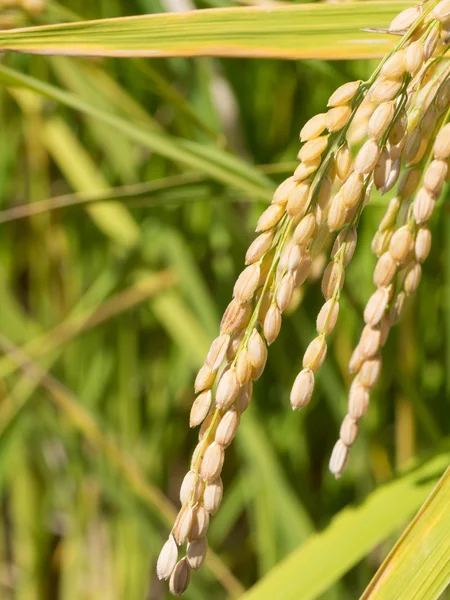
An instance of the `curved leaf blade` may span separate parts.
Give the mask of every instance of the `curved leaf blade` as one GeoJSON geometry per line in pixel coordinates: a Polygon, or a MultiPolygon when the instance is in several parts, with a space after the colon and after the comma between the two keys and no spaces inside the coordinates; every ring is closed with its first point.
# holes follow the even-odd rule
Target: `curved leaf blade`
{"type": "Polygon", "coordinates": [[[386,28],[394,16],[411,3],[403,0],[394,2],[379,1],[263,6],[197,10],[191,12],[148,15],[78,22],[18,29],[0,32],[0,50],[40,54],[128,57],[211,56],[294,59],[353,59],[383,56],[392,46],[393,37],[382,33],[361,31],[366,28],[386,28]]]}
{"type": "Polygon", "coordinates": [[[6,85],[24,87],[100,121],[114,128],[125,135],[131,140],[144,146],[164,157],[207,175],[211,178],[251,196],[256,196],[262,199],[271,200],[274,184],[251,164],[217,147],[211,145],[207,146],[162,132],[158,132],[141,125],[135,124],[113,113],[99,109],[83,98],[40,80],[10,68],[0,65],[0,81],[6,85]]]}
{"type": "MultiPolygon", "coordinates": [[[[436,457],[417,469],[375,490],[361,506],[346,508],[339,513],[325,530],[312,536],[243,596],[243,600],[270,600],[275,597],[279,600],[312,600],[325,591],[378,544],[394,532],[417,510],[447,466],[450,457],[447,452],[436,457]]],[[[387,594],[382,598],[398,598],[387,594]]]]}
{"type": "Polygon", "coordinates": [[[380,600],[384,598],[395,598],[399,600],[436,600],[450,583],[450,466],[384,562],[362,596],[360,600],[380,600]]]}

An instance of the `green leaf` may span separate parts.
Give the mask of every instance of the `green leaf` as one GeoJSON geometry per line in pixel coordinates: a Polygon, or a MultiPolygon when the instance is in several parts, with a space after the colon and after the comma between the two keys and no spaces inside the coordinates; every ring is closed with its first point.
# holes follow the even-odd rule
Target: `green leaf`
{"type": "Polygon", "coordinates": [[[152,308],[158,319],[163,325],[173,340],[191,356],[194,364],[202,364],[206,353],[209,347],[209,338],[196,317],[189,309],[178,293],[168,291],[152,301],[152,308]]]}
{"type": "Polygon", "coordinates": [[[212,178],[241,191],[248,195],[253,195],[270,200],[272,195],[273,184],[252,165],[214,146],[208,146],[152,130],[142,125],[134,124],[115,114],[99,109],[84,99],[78,96],[4,66],[0,66],[0,80],[7,85],[24,87],[81,112],[86,115],[91,116],[123,133],[130,139],[154,151],[164,157],[206,174],[212,178]]]}
{"type": "Polygon", "coordinates": [[[53,54],[126,57],[201,56],[223,56],[296,59],[335,59],[381,57],[392,47],[392,37],[381,33],[361,31],[365,28],[386,28],[395,15],[411,3],[410,2],[360,2],[303,4],[288,6],[245,7],[199,10],[183,13],[159,14],[52,25],[0,32],[0,50],[42,54],[53,54]]]}
{"type": "MultiPolygon", "coordinates": [[[[45,127],[44,141],[51,155],[74,189],[78,192],[104,192],[108,187],[108,183],[89,154],[73,134],[66,122],[57,117],[47,120],[45,127]]],[[[137,243],[140,233],[139,228],[127,208],[118,202],[100,202],[86,206],[91,218],[101,230],[117,242],[127,246],[132,246],[137,243]]]]}
{"type": "MultiPolygon", "coordinates": [[[[346,508],[338,514],[324,531],[312,536],[243,596],[243,600],[268,600],[274,598],[278,600],[306,600],[316,598],[327,589],[377,545],[394,532],[416,511],[448,464],[450,455],[444,452],[417,469],[375,490],[361,506],[346,508]]],[[[387,594],[376,598],[400,598],[395,594],[387,594]]],[[[413,595],[402,596],[410,600],[413,595]]]]}
{"type": "Polygon", "coordinates": [[[313,525],[309,516],[281,467],[281,462],[276,455],[273,450],[256,412],[250,409],[240,424],[239,450],[249,467],[248,480],[254,479],[250,488],[255,490],[252,500],[253,504],[252,511],[255,522],[254,531],[256,545],[259,556],[260,571],[264,573],[273,566],[273,562],[279,557],[280,550],[291,549],[301,540],[305,540],[313,530],[313,525]]]}
{"type": "Polygon", "coordinates": [[[146,182],[88,192],[72,193],[65,194],[30,203],[25,203],[0,211],[0,224],[12,221],[31,217],[48,212],[73,207],[81,207],[88,205],[116,200],[127,204],[132,207],[150,207],[174,205],[197,201],[207,195],[207,199],[212,201],[217,198],[212,195],[210,183],[200,183],[205,180],[202,175],[187,172],[182,174],[164,177],[146,182]]]}
{"type": "Polygon", "coordinates": [[[388,598],[395,598],[399,600],[436,600],[450,583],[450,467],[449,467],[424,504],[384,562],[360,600],[372,600],[388,598]]]}

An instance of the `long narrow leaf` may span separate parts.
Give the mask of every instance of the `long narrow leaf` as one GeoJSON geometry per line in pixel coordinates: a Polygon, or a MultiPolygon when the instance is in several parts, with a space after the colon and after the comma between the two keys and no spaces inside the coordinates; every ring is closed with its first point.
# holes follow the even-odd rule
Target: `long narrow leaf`
{"type": "Polygon", "coordinates": [[[116,129],[124,134],[130,139],[144,146],[169,159],[204,173],[213,178],[223,183],[250,195],[255,195],[261,198],[271,199],[271,189],[273,185],[270,180],[258,172],[256,168],[242,160],[214,146],[205,147],[201,144],[166,134],[154,131],[142,126],[136,125],[113,113],[103,111],[76,95],[7,67],[0,66],[0,80],[7,85],[24,87],[81,112],[86,115],[92,116],[116,129]]]}
{"type": "MultiPolygon", "coordinates": [[[[79,192],[104,192],[108,187],[108,183],[94,163],[93,159],[73,134],[64,120],[56,117],[47,121],[44,132],[44,142],[50,154],[74,189],[79,192]]],[[[87,211],[94,223],[106,234],[116,241],[127,246],[131,246],[137,243],[140,234],[139,227],[126,207],[118,202],[112,202],[106,203],[99,202],[87,205],[87,211]]]]}
{"type": "MultiPolygon", "coordinates": [[[[421,467],[394,481],[374,491],[364,504],[356,508],[347,508],[337,515],[324,531],[311,537],[286,559],[276,567],[244,596],[244,600],[270,600],[274,598],[278,600],[306,600],[316,598],[333,584],[349,569],[411,517],[429,493],[436,481],[448,464],[449,453],[437,456],[421,467]]],[[[388,594],[382,598],[397,598],[400,596],[388,594]]],[[[414,596],[403,596],[409,600],[414,596]]]]}
{"type": "Polygon", "coordinates": [[[396,14],[411,3],[398,1],[394,2],[359,2],[302,4],[291,6],[238,7],[234,8],[200,10],[183,13],[160,14],[72,23],[4,31],[0,35],[0,49],[27,53],[126,57],[201,56],[229,56],[298,59],[302,58],[333,59],[379,57],[392,47],[392,38],[384,34],[361,31],[365,28],[385,28],[396,14]]]}
{"type": "Polygon", "coordinates": [[[361,600],[380,600],[386,598],[395,598],[399,600],[435,600],[450,583],[450,466],[425,503],[385,561],[364,593],[361,600]]]}

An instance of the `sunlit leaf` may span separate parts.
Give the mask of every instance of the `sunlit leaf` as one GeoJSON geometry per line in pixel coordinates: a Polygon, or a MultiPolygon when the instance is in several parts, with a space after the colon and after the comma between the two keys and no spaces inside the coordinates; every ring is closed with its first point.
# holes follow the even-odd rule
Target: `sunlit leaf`
{"type": "Polygon", "coordinates": [[[414,600],[435,600],[450,583],[450,466],[427,500],[384,562],[360,600],[380,600],[386,598],[414,598],[414,600]]]}
{"type": "Polygon", "coordinates": [[[366,28],[379,29],[386,28],[394,16],[410,2],[356,2],[303,4],[288,6],[241,7],[195,11],[184,13],[159,14],[52,25],[0,32],[0,49],[28,53],[125,57],[200,56],[229,56],[295,59],[306,58],[332,59],[378,57],[386,53],[392,46],[392,37],[376,31],[361,31],[366,28]]]}
{"type": "MultiPolygon", "coordinates": [[[[338,514],[324,531],[312,536],[294,552],[276,567],[244,596],[244,600],[296,600],[300,598],[304,600],[316,598],[327,589],[377,545],[405,523],[424,500],[447,465],[450,457],[448,453],[436,457],[421,467],[396,480],[374,491],[361,506],[347,508],[338,514]]],[[[398,594],[388,594],[375,598],[399,598],[398,594]]],[[[402,596],[407,599],[413,596],[402,596]]]]}

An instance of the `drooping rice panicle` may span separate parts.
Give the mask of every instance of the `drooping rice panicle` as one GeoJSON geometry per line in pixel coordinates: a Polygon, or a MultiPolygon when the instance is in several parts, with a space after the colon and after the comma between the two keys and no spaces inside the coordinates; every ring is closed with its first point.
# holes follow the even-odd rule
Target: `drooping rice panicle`
{"type": "Polygon", "coordinates": [[[330,231],[340,231],[335,240],[331,255],[332,259],[325,270],[322,282],[322,291],[326,301],[319,313],[316,324],[318,336],[312,341],[305,354],[303,362],[303,369],[296,378],[291,393],[291,404],[294,409],[303,407],[309,402],[314,388],[314,373],[320,366],[325,358],[327,348],[325,339],[335,326],[339,309],[339,295],[344,282],[345,270],[355,251],[357,238],[356,226],[363,210],[369,200],[372,184],[382,170],[386,176],[386,157],[388,145],[401,142],[406,133],[406,116],[405,109],[408,99],[408,86],[412,77],[421,66],[416,61],[409,72],[405,51],[400,49],[391,55],[381,67],[380,74],[369,90],[369,95],[375,102],[381,102],[371,115],[367,127],[369,138],[360,149],[352,166],[348,144],[344,143],[336,157],[336,169],[339,179],[344,183],[329,204],[326,220],[330,231]],[[389,94],[379,92],[382,84],[388,84],[389,94]]]}
{"type": "MultiPolygon", "coordinates": [[[[420,170],[424,172],[422,184],[405,216],[405,223],[393,232],[387,250],[379,257],[374,273],[374,282],[377,288],[367,303],[364,313],[365,326],[359,342],[352,356],[349,367],[355,375],[349,392],[348,411],[342,423],[339,439],[334,448],[330,462],[330,469],[337,478],[341,475],[345,467],[350,449],[356,439],[359,421],[368,411],[370,393],[379,378],[382,363],[380,351],[387,339],[391,327],[399,321],[405,308],[407,298],[415,293],[420,282],[422,269],[421,265],[427,259],[431,246],[431,233],[428,227],[428,221],[431,216],[445,180],[448,174],[448,160],[450,156],[450,123],[439,130],[442,119],[438,114],[447,111],[450,104],[450,88],[446,79],[435,97],[438,123],[434,128],[435,140],[433,150],[433,160],[427,161],[427,151],[423,155],[420,170]]],[[[386,213],[391,217],[393,212],[391,205],[386,213]]],[[[434,138],[431,134],[427,147],[431,151],[430,142],[434,138]]]]}
{"type": "MultiPolygon", "coordinates": [[[[411,294],[418,284],[420,266],[431,239],[425,220],[414,220],[423,204],[420,194],[423,188],[434,200],[439,192],[436,177],[443,178],[440,170],[430,162],[425,179],[402,231],[393,232],[402,203],[413,195],[420,182],[420,165],[425,160],[432,135],[428,136],[428,128],[444,109],[432,114],[433,99],[448,74],[441,65],[447,42],[445,27],[448,17],[446,0],[404,10],[391,24],[391,32],[406,32],[394,49],[382,61],[369,80],[345,83],[330,97],[327,111],[311,118],[300,131],[299,167],[276,190],[271,204],[260,217],[256,229],[258,235],[247,250],[245,268],[235,283],[232,300],[224,313],[219,335],[212,343],[206,359],[195,380],[196,397],[190,413],[190,427],[200,426],[198,444],[180,490],[181,509],[158,560],[157,571],[159,579],[169,579],[170,592],[180,596],[189,584],[191,571],[201,568],[207,552],[206,534],[210,518],[219,508],[223,492],[221,476],[226,447],[231,443],[251,399],[253,382],[261,376],[266,363],[269,345],[275,341],[280,331],[283,313],[293,302],[295,291],[321,262],[332,233],[334,237],[330,262],[323,272],[322,287],[325,302],[317,317],[317,335],[305,351],[302,370],[295,380],[291,395],[292,408],[299,408],[309,403],[314,387],[314,374],[324,361],[327,350],[326,336],[334,329],[339,311],[339,297],[344,282],[345,270],[355,250],[357,225],[374,185],[386,192],[394,186],[405,163],[406,171],[377,235],[376,249],[381,258],[388,250],[393,261],[393,279],[403,267],[402,292],[411,294]],[[350,126],[360,127],[365,120],[368,137],[352,163],[350,126]],[[399,249],[408,234],[417,248],[413,263],[408,252],[400,258],[399,249]],[[427,123],[424,115],[412,118],[412,109],[426,106],[427,123]],[[179,546],[187,544],[185,556],[178,560],[179,546]]],[[[366,366],[358,365],[358,382],[368,391],[377,380],[381,364],[378,352],[389,331],[390,321],[388,314],[400,293],[393,293],[390,281],[377,277],[378,295],[366,310],[367,329],[362,342],[366,366]]],[[[357,433],[357,423],[367,409],[368,392],[357,413],[351,408],[341,431],[341,437],[331,459],[331,470],[339,477],[357,433]]],[[[443,161],[442,137],[440,141],[434,161],[443,161]]]]}

